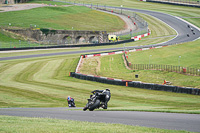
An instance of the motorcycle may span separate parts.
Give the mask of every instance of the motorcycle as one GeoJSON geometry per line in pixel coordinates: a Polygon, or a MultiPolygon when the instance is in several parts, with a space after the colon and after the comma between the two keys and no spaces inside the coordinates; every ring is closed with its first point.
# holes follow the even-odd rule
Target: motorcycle
{"type": "Polygon", "coordinates": [[[71,107],[76,107],[75,104],[74,100],[72,98],[69,102],[68,100],[68,106],[71,107]]]}
{"type": "Polygon", "coordinates": [[[105,98],[106,96],[109,100],[110,99],[109,96],[110,95],[106,95],[102,94],[105,92],[100,92],[97,90],[90,92],[94,94],[92,95],[90,95],[90,99],[86,99],[88,100],[88,102],[84,108],[83,107],[83,111],[87,111],[85,110],[89,109],[89,111],[93,111],[95,109],[99,109],[101,106],[103,109],[107,109],[107,106],[105,106],[106,100],[105,102],[105,98]]]}

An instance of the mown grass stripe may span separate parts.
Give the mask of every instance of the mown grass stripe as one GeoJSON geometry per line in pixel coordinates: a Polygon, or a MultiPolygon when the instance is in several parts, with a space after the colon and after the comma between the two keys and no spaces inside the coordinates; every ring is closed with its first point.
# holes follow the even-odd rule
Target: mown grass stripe
{"type": "MultiPolygon", "coordinates": [[[[90,92],[95,89],[103,89],[107,88],[111,89],[111,99],[109,102],[109,108],[119,110],[123,108],[131,110],[165,111],[168,110],[174,112],[191,112],[196,113],[200,112],[199,109],[199,98],[194,96],[183,94],[179,94],[167,92],[156,91],[111,85],[100,83],[76,79],[69,77],[68,73],[76,68],[77,63],[79,59],[79,56],[66,55],[64,56],[59,56],[49,57],[10,61],[6,63],[13,64],[12,67],[1,72],[0,77],[8,76],[0,82],[2,86],[10,87],[18,90],[19,93],[21,89],[24,96],[16,95],[12,93],[4,91],[0,94],[0,107],[62,107],[67,105],[66,97],[69,95],[75,98],[76,105],[79,107],[83,107],[87,102],[87,98],[89,98],[90,92]],[[44,95],[49,96],[43,101],[38,101],[37,96],[33,96],[33,99],[29,98],[29,96],[26,97],[24,91],[27,91],[35,95],[39,92],[40,96],[44,95]]],[[[108,71],[112,69],[106,68],[109,64],[112,68],[113,74],[116,70],[119,72],[116,65],[114,67],[112,63],[116,63],[123,60],[121,56],[117,56],[111,55],[108,64],[105,64],[105,68],[108,71]]],[[[118,64],[119,68],[124,66],[122,61],[121,64],[118,64]]],[[[130,72],[127,70],[125,76],[130,72]]],[[[87,61],[92,62],[92,58],[87,61]]]]}

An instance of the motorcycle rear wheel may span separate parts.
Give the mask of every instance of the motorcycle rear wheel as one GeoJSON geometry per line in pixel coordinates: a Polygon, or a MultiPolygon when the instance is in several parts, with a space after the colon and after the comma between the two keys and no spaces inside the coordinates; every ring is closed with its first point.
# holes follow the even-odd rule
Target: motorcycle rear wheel
{"type": "Polygon", "coordinates": [[[95,108],[99,107],[100,101],[99,99],[96,99],[95,103],[89,107],[89,111],[93,111],[95,108]]]}

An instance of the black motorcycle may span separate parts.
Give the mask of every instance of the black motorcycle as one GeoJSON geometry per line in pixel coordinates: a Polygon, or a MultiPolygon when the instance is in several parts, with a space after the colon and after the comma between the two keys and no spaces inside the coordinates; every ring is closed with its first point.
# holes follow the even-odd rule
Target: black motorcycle
{"type": "Polygon", "coordinates": [[[74,99],[70,99],[72,100],[68,101],[68,106],[71,107],[76,107],[75,104],[74,99]]]}
{"type": "Polygon", "coordinates": [[[108,91],[102,91],[97,90],[90,92],[94,94],[92,95],[90,95],[90,99],[86,99],[88,100],[88,102],[84,108],[83,107],[83,111],[87,111],[85,110],[89,109],[89,111],[93,111],[95,109],[99,109],[101,106],[103,109],[107,109],[107,103],[109,101],[110,97],[110,90],[108,91]],[[107,101],[106,100],[107,98],[107,101]]]}

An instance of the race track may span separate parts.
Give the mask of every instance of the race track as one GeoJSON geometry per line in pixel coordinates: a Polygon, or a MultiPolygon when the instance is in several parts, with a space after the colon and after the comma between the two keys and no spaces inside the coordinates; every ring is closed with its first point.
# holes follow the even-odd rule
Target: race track
{"type": "MultiPolygon", "coordinates": [[[[200,38],[200,32],[199,28],[192,26],[193,32],[195,33],[194,35],[189,27],[188,29],[188,23],[185,22],[176,17],[166,14],[158,12],[143,10],[137,9],[133,9],[125,8],[123,9],[128,9],[133,11],[136,12],[144,13],[155,17],[159,19],[167,24],[175,30],[176,30],[177,34],[177,36],[173,39],[169,41],[165,42],[161,44],[152,44],[149,41],[150,45],[147,46],[151,46],[164,45],[179,44],[184,42],[188,42],[193,41],[199,38],[200,38]],[[189,37],[187,37],[187,34],[189,34],[189,37]]],[[[112,47],[112,48],[101,49],[93,50],[76,51],[70,52],[62,52],[46,54],[40,54],[34,55],[20,56],[8,57],[4,57],[0,58],[0,60],[10,60],[14,59],[31,58],[35,57],[52,56],[57,55],[76,54],[82,54],[91,52],[96,53],[94,52],[108,51],[112,51],[119,50],[123,49],[123,47],[119,48],[112,47]]],[[[128,48],[137,48],[146,47],[144,46],[135,46],[131,47],[128,48]]]]}
{"type": "MultiPolygon", "coordinates": [[[[152,127],[164,129],[183,130],[191,131],[196,132],[200,131],[200,125],[199,127],[200,119],[200,115],[196,114],[182,114],[170,113],[148,112],[126,111],[85,111],[68,108],[3,108],[1,109],[0,110],[0,115],[18,116],[31,117],[53,118],[60,119],[74,120],[83,121],[95,122],[112,123],[124,124],[128,125],[139,126],[152,127]]],[[[79,108],[77,109],[81,109],[83,108],[79,108]]]]}
{"type": "MultiPolygon", "coordinates": [[[[90,112],[88,111],[84,112],[80,110],[68,110],[68,108],[0,108],[0,115],[20,116],[31,117],[44,117],[62,119],[66,119],[84,121],[95,122],[118,123],[131,125],[135,125],[149,127],[153,127],[166,129],[183,130],[199,132],[200,130],[200,115],[196,114],[186,114],[166,113],[150,112],[116,111],[96,111],[90,112]]],[[[157,12],[143,10],[135,9],[128,9],[133,11],[147,14],[155,17],[161,20],[170,26],[177,31],[178,35],[173,39],[162,44],[173,44],[187,42],[195,40],[200,37],[200,32],[198,28],[193,27],[194,32],[195,34],[192,33],[191,29],[187,27],[187,23],[173,16],[157,12]],[[188,34],[191,36],[187,37],[187,35],[188,34]]],[[[0,60],[8,60],[28,58],[59,55],[74,54],[81,54],[91,52],[95,53],[95,52],[115,50],[119,50],[124,48],[116,48],[112,47],[114,48],[109,48],[105,49],[77,51],[68,52],[64,52],[45,54],[30,55],[22,56],[6,57],[0,58],[0,60]]],[[[138,48],[142,46],[140,46],[130,47],[133,48],[138,48]]],[[[155,45],[159,44],[151,44],[151,46],[155,45]]]]}
{"type": "Polygon", "coordinates": [[[192,41],[198,39],[200,37],[200,33],[199,28],[192,26],[192,28],[194,32],[195,33],[194,35],[191,29],[191,28],[188,28],[188,24],[184,21],[183,22],[180,18],[176,17],[166,14],[158,12],[144,10],[134,9],[129,9],[135,12],[138,12],[150,15],[155,17],[159,19],[170,26],[171,27],[178,33],[177,37],[167,42],[163,43],[164,44],[178,44],[180,43],[192,41]],[[189,34],[189,37],[187,37],[187,34],[189,34]]]}

